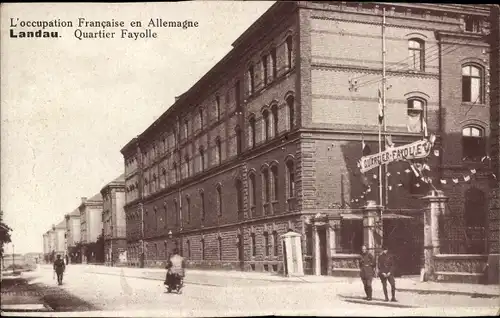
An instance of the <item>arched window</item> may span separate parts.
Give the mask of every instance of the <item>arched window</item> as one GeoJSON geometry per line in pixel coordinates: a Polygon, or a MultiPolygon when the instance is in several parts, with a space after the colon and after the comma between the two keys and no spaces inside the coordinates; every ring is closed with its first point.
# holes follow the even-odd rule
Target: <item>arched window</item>
{"type": "Polygon", "coordinates": [[[268,75],[269,77],[268,70],[268,55],[263,55],[261,60],[262,70],[262,78],[264,86],[267,86],[268,82],[268,75]]]}
{"type": "Polygon", "coordinates": [[[417,98],[411,98],[407,100],[407,102],[408,130],[410,132],[418,133],[422,132],[423,128],[423,124],[425,116],[425,100],[417,98]]]}
{"type": "Polygon", "coordinates": [[[215,109],[216,121],[219,121],[221,117],[221,109],[220,100],[220,96],[216,96],[215,101],[215,109]]]}
{"type": "Polygon", "coordinates": [[[486,196],[484,192],[476,188],[470,188],[465,194],[465,206],[464,221],[466,228],[466,252],[469,254],[481,254],[485,252],[485,241],[486,237],[485,233],[487,222],[487,213],[488,205],[486,196]]]}
{"type": "Polygon", "coordinates": [[[199,149],[200,165],[200,172],[203,171],[204,171],[205,167],[205,155],[204,148],[201,146],[199,149]]]}
{"type": "Polygon", "coordinates": [[[189,124],[187,119],[185,119],[184,122],[184,136],[183,136],[184,138],[188,138],[189,134],[189,124]]]}
{"type": "Polygon", "coordinates": [[[252,95],[255,91],[254,76],[255,78],[254,67],[252,64],[251,66],[249,66],[247,73],[248,94],[248,95],[252,95]]]}
{"type": "Polygon", "coordinates": [[[240,179],[237,179],[235,183],[236,194],[237,204],[237,211],[238,215],[242,215],[243,213],[243,188],[242,183],[240,179]]]}
{"type": "Polygon", "coordinates": [[[181,225],[181,218],[179,206],[177,200],[174,200],[174,207],[176,223],[177,226],[181,225]]]}
{"type": "Polygon", "coordinates": [[[424,70],[424,58],[425,54],[424,43],[422,40],[418,39],[411,39],[408,41],[409,61],[409,66],[411,70],[425,71],[424,70]]]}
{"type": "Polygon", "coordinates": [[[286,39],[286,52],[287,56],[286,57],[287,64],[287,68],[289,71],[292,67],[293,63],[293,42],[292,37],[290,34],[286,39]]]}
{"type": "Polygon", "coordinates": [[[205,219],[206,214],[205,216],[206,211],[205,206],[205,200],[204,191],[200,191],[201,208],[201,217],[202,223],[205,219]]]}
{"type": "Polygon", "coordinates": [[[217,164],[221,164],[222,160],[222,156],[221,141],[219,137],[217,137],[215,141],[215,146],[216,154],[215,152],[216,162],[217,164]]]}
{"type": "Polygon", "coordinates": [[[242,131],[239,126],[236,126],[235,130],[236,140],[237,151],[237,155],[241,154],[242,150],[242,135],[241,137],[242,131]]]}
{"type": "Polygon", "coordinates": [[[173,144],[174,149],[176,146],[177,148],[177,137],[176,132],[174,129],[172,132],[173,144]]]}
{"type": "Polygon", "coordinates": [[[162,189],[166,187],[167,181],[167,176],[166,169],[164,168],[162,168],[160,180],[160,186],[162,189]]]}
{"type": "Polygon", "coordinates": [[[265,256],[269,256],[270,254],[270,245],[269,234],[266,230],[266,232],[264,232],[264,242],[265,256]]]}
{"type": "Polygon", "coordinates": [[[204,119],[203,110],[201,107],[198,111],[199,120],[200,126],[200,130],[202,130],[204,125],[204,119]]]}
{"type": "Polygon", "coordinates": [[[223,212],[223,203],[222,190],[220,185],[217,185],[216,190],[217,211],[217,213],[218,217],[222,216],[223,212]]]}
{"type": "Polygon", "coordinates": [[[274,246],[273,252],[273,256],[278,256],[279,246],[279,240],[278,233],[275,231],[274,230],[272,234],[273,238],[273,248],[274,246]]]}
{"type": "Polygon", "coordinates": [[[256,139],[256,124],[255,117],[251,117],[249,120],[249,147],[251,147],[251,148],[255,147],[256,139]]]}
{"type": "Polygon", "coordinates": [[[262,197],[263,211],[263,215],[267,215],[269,213],[270,193],[270,185],[269,170],[265,167],[262,171],[262,197]]]}
{"type": "Polygon", "coordinates": [[[188,155],[186,154],[184,162],[184,170],[185,176],[186,178],[190,177],[190,159],[188,155]]]}
{"type": "Polygon", "coordinates": [[[271,55],[270,53],[271,58],[272,78],[273,80],[277,78],[277,60],[276,49],[274,46],[271,50],[271,55]]]}
{"type": "Polygon", "coordinates": [[[278,125],[279,121],[278,114],[278,108],[277,104],[274,104],[271,108],[271,110],[273,122],[272,126],[273,130],[273,134],[274,136],[278,136],[279,132],[278,125]]]}
{"type": "Polygon", "coordinates": [[[479,160],[486,155],[486,140],[485,135],[483,129],[477,126],[467,126],[462,129],[462,141],[463,157],[469,160],[479,160]]]}
{"type": "Polygon", "coordinates": [[[482,69],[474,65],[466,65],[462,67],[462,102],[471,102],[479,104],[483,103],[483,75],[482,69]]]}
{"type": "Polygon", "coordinates": [[[294,111],[294,98],[291,94],[286,100],[288,113],[289,118],[288,119],[289,128],[291,131],[294,127],[295,118],[294,111]]]}
{"type": "Polygon", "coordinates": [[[286,192],[287,199],[296,197],[295,196],[295,172],[294,161],[290,160],[286,162],[287,183],[287,187],[286,192]]]}
{"type": "Polygon", "coordinates": [[[278,166],[274,166],[271,168],[272,182],[272,188],[273,186],[272,193],[272,200],[273,202],[277,202],[278,201],[279,187],[278,166]]]}
{"type": "Polygon", "coordinates": [[[174,184],[178,182],[178,174],[177,163],[174,162],[172,166],[172,171],[173,169],[172,173],[173,181],[174,184]]]}
{"type": "Polygon", "coordinates": [[[144,190],[144,195],[148,195],[149,193],[148,188],[149,184],[148,186],[148,180],[146,177],[144,180],[144,185],[143,192],[144,190]]]}
{"type": "Polygon", "coordinates": [[[186,220],[188,224],[190,223],[191,219],[191,201],[189,196],[187,194],[186,199],[186,220]]]}
{"type": "Polygon", "coordinates": [[[152,183],[152,191],[155,192],[156,190],[157,182],[157,178],[156,174],[153,174],[152,183]]]}
{"type": "Polygon", "coordinates": [[[168,220],[168,213],[167,204],[165,201],[163,205],[164,211],[164,226],[165,230],[167,228],[168,220]]]}
{"type": "Polygon", "coordinates": [[[256,252],[256,247],[257,249],[256,242],[256,238],[255,233],[251,233],[251,246],[252,254],[250,254],[254,257],[255,257],[257,253],[256,252]]]}
{"type": "Polygon", "coordinates": [[[263,132],[264,140],[268,141],[269,140],[270,128],[269,112],[266,110],[264,110],[262,114],[263,118],[264,127],[263,128],[263,132]]]}
{"type": "Polygon", "coordinates": [[[249,197],[250,213],[250,217],[251,217],[255,216],[256,198],[256,187],[255,174],[251,173],[250,175],[249,173],[249,197]]]}

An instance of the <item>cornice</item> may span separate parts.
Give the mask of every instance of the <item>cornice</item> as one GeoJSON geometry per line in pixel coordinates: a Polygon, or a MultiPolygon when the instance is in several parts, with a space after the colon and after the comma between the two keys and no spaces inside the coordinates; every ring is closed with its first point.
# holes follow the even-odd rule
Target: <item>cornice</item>
{"type": "MultiPolygon", "coordinates": [[[[311,64],[311,70],[321,70],[337,72],[344,72],[346,71],[354,73],[382,74],[382,68],[371,68],[363,67],[348,65],[342,65],[338,64],[334,65],[325,63],[320,63],[316,62],[311,64]]],[[[434,73],[415,71],[408,70],[406,71],[396,71],[387,69],[385,74],[390,74],[392,78],[394,76],[409,77],[426,78],[439,79],[439,73],[434,73]]]]}

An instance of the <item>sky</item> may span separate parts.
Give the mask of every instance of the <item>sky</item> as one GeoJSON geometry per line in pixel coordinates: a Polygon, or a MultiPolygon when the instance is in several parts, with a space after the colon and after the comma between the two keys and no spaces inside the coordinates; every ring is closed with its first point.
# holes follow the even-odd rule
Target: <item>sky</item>
{"type": "MultiPolygon", "coordinates": [[[[1,208],[4,212],[4,221],[13,229],[12,238],[16,253],[43,252],[42,236],[51,226],[64,220],[64,215],[71,212],[79,206],[82,197],[90,197],[96,194],[108,183],[123,173],[124,165],[120,149],[134,137],[142,132],[172,105],[176,96],[185,92],[230,51],[232,42],[272,5],[275,1],[246,1],[242,2],[222,1],[171,2],[169,3],[75,4],[69,3],[53,4],[3,4],[1,8],[1,145],[1,208]],[[123,20],[127,29],[136,32],[145,28],[149,19],[198,21],[199,27],[187,29],[158,28],[151,30],[159,35],[156,39],[120,39],[120,28],[107,29],[116,33],[114,39],[77,39],[74,35],[79,17],[88,21],[105,20],[123,20]],[[18,26],[13,29],[19,37],[21,32],[39,28],[20,27],[20,21],[52,21],[56,19],[73,22],[73,28],[50,28],[45,31],[59,31],[59,38],[10,38],[11,17],[18,26]],[[131,20],[143,21],[143,27],[136,30],[129,27],[131,20]]],[[[4,247],[7,253],[12,252],[12,243],[4,247]]],[[[100,29],[80,28],[86,32],[100,29]]]]}

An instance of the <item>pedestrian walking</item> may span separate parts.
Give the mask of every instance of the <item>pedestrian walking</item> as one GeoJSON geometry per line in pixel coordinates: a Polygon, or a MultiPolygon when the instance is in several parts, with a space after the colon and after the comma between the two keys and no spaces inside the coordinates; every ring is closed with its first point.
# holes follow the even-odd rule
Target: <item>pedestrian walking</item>
{"type": "Polygon", "coordinates": [[[62,285],[63,275],[63,274],[65,270],[65,263],[63,259],[62,260],[61,255],[57,255],[57,259],[54,262],[53,267],[56,274],[57,275],[58,285],[62,285]]]}
{"type": "Polygon", "coordinates": [[[394,275],[395,273],[395,264],[394,257],[389,251],[387,246],[383,246],[382,251],[378,258],[378,265],[379,275],[382,285],[385,298],[385,301],[389,301],[387,289],[387,281],[391,286],[391,295],[392,295],[391,299],[392,303],[397,301],[395,297],[396,288],[394,275]]]}
{"type": "Polygon", "coordinates": [[[360,271],[360,275],[364,288],[366,295],[365,300],[372,300],[372,281],[375,274],[375,261],[374,256],[367,251],[367,247],[363,244],[361,258],[359,262],[360,271]]]}

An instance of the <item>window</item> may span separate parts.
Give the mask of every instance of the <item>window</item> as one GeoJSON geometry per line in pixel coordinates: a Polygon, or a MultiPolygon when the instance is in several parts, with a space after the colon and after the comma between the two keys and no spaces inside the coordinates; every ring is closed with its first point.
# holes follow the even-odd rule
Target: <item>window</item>
{"type": "Polygon", "coordinates": [[[271,51],[271,62],[272,74],[272,78],[273,80],[277,78],[277,63],[276,52],[276,48],[272,48],[271,51]]]}
{"type": "Polygon", "coordinates": [[[188,138],[189,134],[189,128],[188,121],[186,118],[184,121],[184,138],[188,138]]]}
{"type": "Polygon", "coordinates": [[[173,182],[174,184],[178,182],[178,177],[177,175],[178,171],[177,167],[177,163],[174,162],[172,168],[173,172],[172,170],[173,182]]]}
{"type": "Polygon", "coordinates": [[[262,171],[262,200],[263,205],[267,205],[269,203],[270,195],[269,176],[269,172],[267,168],[262,171]]]}
{"type": "Polygon", "coordinates": [[[164,168],[162,168],[160,180],[160,186],[162,189],[166,187],[166,183],[167,179],[166,181],[167,176],[166,173],[166,169],[164,168]]]}
{"type": "Polygon", "coordinates": [[[220,185],[218,185],[216,189],[216,191],[217,199],[216,197],[217,203],[217,212],[218,216],[222,216],[223,212],[222,194],[222,190],[220,185]]]}
{"type": "Polygon", "coordinates": [[[190,160],[188,155],[186,155],[185,158],[185,165],[184,169],[186,178],[188,178],[190,175],[190,160]]]}
{"type": "Polygon", "coordinates": [[[236,108],[238,111],[241,107],[241,94],[240,90],[241,88],[241,84],[239,80],[238,79],[235,83],[235,100],[236,108]]]}
{"type": "Polygon", "coordinates": [[[407,102],[408,130],[410,132],[418,133],[422,132],[423,128],[424,115],[425,105],[425,101],[421,99],[411,98],[407,102]]]}
{"type": "Polygon", "coordinates": [[[172,132],[173,143],[174,147],[177,147],[177,136],[175,131],[172,132]]]}
{"type": "Polygon", "coordinates": [[[144,190],[144,195],[148,195],[148,180],[146,177],[144,180],[143,192],[144,190]]]}
{"type": "Polygon", "coordinates": [[[425,71],[424,70],[424,58],[425,54],[424,47],[424,42],[418,39],[412,39],[408,41],[409,62],[409,66],[411,70],[425,71]]]}
{"type": "Polygon", "coordinates": [[[254,146],[255,148],[256,138],[256,124],[254,116],[249,119],[249,146],[253,148],[254,146]]]}
{"type": "Polygon", "coordinates": [[[216,120],[219,121],[221,117],[220,99],[220,97],[218,96],[216,96],[215,105],[215,110],[216,120]]]}
{"type": "Polygon", "coordinates": [[[238,155],[241,154],[242,150],[242,138],[241,136],[242,132],[239,126],[238,125],[235,129],[236,140],[237,148],[237,153],[238,155]]]}
{"type": "Polygon", "coordinates": [[[248,70],[247,72],[248,90],[248,94],[251,95],[253,94],[255,90],[254,79],[254,67],[255,66],[251,65],[248,70]]]}
{"type": "Polygon", "coordinates": [[[289,96],[286,100],[288,110],[289,120],[289,128],[290,130],[294,128],[294,98],[293,96],[289,96]]]}
{"type": "Polygon", "coordinates": [[[176,224],[177,226],[181,225],[180,220],[181,222],[180,212],[177,200],[174,200],[174,209],[176,216],[176,224]]]}
{"type": "Polygon", "coordinates": [[[217,164],[221,164],[222,160],[222,155],[221,142],[219,137],[215,140],[216,148],[216,152],[215,154],[216,158],[216,162],[217,164]]]}
{"type": "Polygon", "coordinates": [[[474,126],[469,126],[462,129],[462,140],[463,154],[466,159],[471,160],[479,160],[486,155],[486,140],[484,135],[484,131],[482,128],[474,126]]]}
{"type": "Polygon", "coordinates": [[[239,214],[243,213],[243,190],[242,183],[240,179],[237,179],[235,183],[236,192],[237,196],[237,213],[239,214]]]}
{"type": "Polygon", "coordinates": [[[266,142],[269,138],[270,126],[269,116],[269,112],[266,110],[261,114],[263,115],[264,127],[263,133],[264,135],[264,140],[266,140],[266,142]]]}
{"type": "Polygon", "coordinates": [[[186,244],[187,242],[188,257],[189,258],[191,258],[191,247],[190,240],[187,240],[186,244]]]}
{"type": "Polygon", "coordinates": [[[155,192],[156,190],[157,181],[157,177],[156,174],[153,174],[152,183],[152,192],[155,192]]]}
{"type": "Polygon", "coordinates": [[[271,107],[272,118],[273,120],[273,134],[274,136],[278,136],[278,124],[279,120],[278,115],[278,107],[276,104],[271,107]]]}
{"type": "Polygon", "coordinates": [[[205,198],[203,190],[201,193],[200,191],[201,208],[201,220],[204,221],[205,219],[205,215],[206,217],[205,212],[206,214],[205,205],[205,198]]]}
{"type": "Polygon", "coordinates": [[[255,173],[254,175],[253,173],[249,175],[249,197],[250,211],[252,211],[255,209],[256,203],[256,190],[255,173]]]}
{"type": "Polygon", "coordinates": [[[186,196],[186,205],[187,215],[186,220],[188,224],[190,223],[191,219],[191,204],[190,197],[188,196],[186,196]]]}
{"type": "Polygon", "coordinates": [[[199,114],[200,130],[202,130],[204,125],[204,122],[203,109],[199,109],[198,114],[199,114]]]}
{"type": "Polygon", "coordinates": [[[263,70],[262,68],[263,83],[265,87],[268,83],[268,57],[267,55],[263,55],[261,61],[263,70]]]}
{"type": "Polygon", "coordinates": [[[269,236],[268,232],[264,232],[264,244],[265,252],[265,256],[269,256],[270,254],[270,243],[269,236]]]}
{"type": "Polygon", "coordinates": [[[466,17],[464,20],[464,27],[465,31],[470,32],[479,33],[480,31],[480,24],[478,19],[474,17],[466,17]]]}
{"type": "Polygon", "coordinates": [[[273,166],[271,169],[272,179],[273,190],[272,197],[272,201],[274,202],[278,201],[279,185],[278,171],[278,167],[277,166],[273,166]]]}
{"type": "Polygon", "coordinates": [[[467,65],[462,67],[462,101],[464,102],[483,103],[482,93],[483,89],[482,76],[482,70],[475,66],[471,65],[467,65]]]}
{"type": "Polygon", "coordinates": [[[295,197],[295,177],[294,164],[292,160],[288,160],[286,164],[287,172],[287,198],[291,198],[295,197]]]}
{"type": "Polygon", "coordinates": [[[221,238],[219,235],[218,240],[218,245],[219,257],[219,261],[222,261],[223,259],[222,254],[223,256],[222,236],[221,238]]]}
{"type": "Polygon", "coordinates": [[[167,222],[168,218],[167,220],[168,215],[167,204],[168,203],[164,202],[164,227],[166,230],[167,226],[168,223],[167,222]]]}
{"type": "Polygon", "coordinates": [[[290,70],[292,68],[293,52],[293,44],[292,37],[291,35],[286,38],[286,43],[287,61],[287,68],[290,70]]]}
{"type": "Polygon", "coordinates": [[[279,246],[278,233],[275,231],[274,230],[272,234],[273,238],[273,248],[274,246],[273,252],[273,256],[278,256],[279,246]]]}
{"type": "Polygon", "coordinates": [[[252,256],[255,257],[257,253],[256,252],[256,240],[255,233],[251,233],[251,244],[252,252],[252,256]]]}
{"type": "Polygon", "coordinates": [[[200,172],[203,171],[204,171],[205,167],[205,157],[204,148],[202,147],[201,146],[199,150],[200,162],[200,172]]]}
{"type": "Polygon", "coordinates": [[[201,239],[201,259],[204,260],[205,260],[205,240],[203,239],[201,239]]]}

